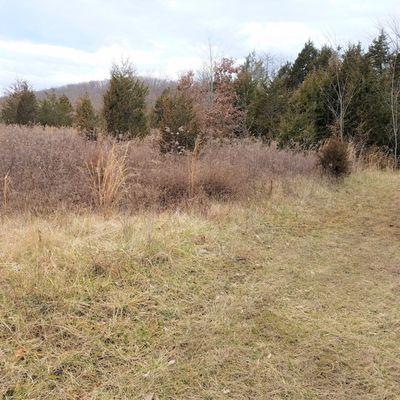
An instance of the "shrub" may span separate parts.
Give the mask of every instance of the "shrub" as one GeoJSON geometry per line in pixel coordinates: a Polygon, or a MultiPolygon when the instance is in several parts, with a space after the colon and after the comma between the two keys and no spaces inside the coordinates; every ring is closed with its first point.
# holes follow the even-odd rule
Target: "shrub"
{"type": "Polygon", "coordinates": [[[325,172],[334,177],[338,178],[342,177],[350,172],[350,162],[348,152],[348,144],[336,137],[332,137],[325,142],[321,149],[319,160],[321,166],[325,172]]]}

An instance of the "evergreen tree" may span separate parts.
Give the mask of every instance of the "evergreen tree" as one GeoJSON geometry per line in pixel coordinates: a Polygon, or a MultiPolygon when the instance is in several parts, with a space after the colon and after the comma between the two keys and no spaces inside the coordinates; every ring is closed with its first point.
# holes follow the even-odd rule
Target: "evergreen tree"
{"type": "Polygon", "coordinates": [[[326,69],[330,66],[329,65],[331,59],[334,54],[334,52],[332,48],[328,46],[324,46],[318,51],[318,55],[315,61],[315,69],[326,69]]]}
{"type": "MultiPolygon", "coordinates": [[[[281,144],[299,143],[309,147],[321,142],[333,134],[345,139],[368,145],[377,145],[383,147],[387,147],[390,141],[388,130],[390,122],[390,110],[384,100],[385,90],[385,74],[381,74],[371,56],[370,52],[364,55],[360,44],[349,46],[343,54],[333,53],[328,62],[316,63],[313,71],[309,73],[302,84],[293,93],[290,99],[287,113],[280,119],[279,138],[281,144]]],[[[324,57],[325,61],[330,52],[328,48],[324,57]]]]}
{"type": "Polygon", "coordinates": [[[58,104],[58,100],[56,94],[53,92],[48,92],[43,100],[39,101],[38,112],[38,121],[41,125],[46,126],[58,126],[58,110],[57,112],[58,104]]]}
{"type": "Polygon", "coordinates": [[[307,76],[313,69],[317,60],[319,54],[312,41],[309,41],[305,43],[304,47],[297,57],[290,69],[288,76],[287,85],[289,89],[295,89],[304,81],[307,76]]]}
{"type": "Polygon", "coordinates": [[[187,81],[183,78],[180,82],[176,90],[172,90],[169,88],[165,89],[156,102],[153,113],[153,122],[160,130],[161,134],[160,149],[162,153],[173,152],[182,152],[186,150],[193,150],[196,138],[199,133],[199,126],[197,116],[195,112],[193,99],[190,94],[191,86],[182,83],[187,81]]]}
{"type": "Polygon", "coordinates": [[[234,83],[236,95],[237,95],[237,99],[236,106],[243,110],[247,109],[252,101],[258,84],[257,80],[254,78],[249,70],[247,70],[245,66],[242,66],[239,71],[236,79],[234,83]]]}
{"type": "Polygon", "coordinates": [[[279,124],[282,116],[286,111],[288,106],[290,95],[282,78],[277,77],[269,84],[258,84],[255,90],[252,100],[249,104],[246,117],[248,129],[251,134],[256,137],[265,140],[271,140],[276,138],[279,124]]]}
{"type": "Polygon", "coordinates": [[[171,88],[169,87],[165,89],[164,89],[160,96],[157,98],[152,112],[150,121],[151,123],[151,127],[154,128],[160,128],[160,126],[162,122],[165,111],[169,108],[169,103],[171,95],[171,88]]]}
{"type": "Polygon", "coordinates": [[[316,70],[309,74],[304,81],[293,94],[290,99],[287,111],[280,122],[279,131],[279,141],[281,145],[299,144],[305,147],[312,147],[321,142],[327,137],[331,136],[331,128],[335,119],[329,109],[329,105],[326,100],[329,95],[331,90],[329,72],[322,70],[316,70]]]}
{"type": "Polygon", "coordinates": [[[76,126],[80,133],[84,134],[89,140],[97,140],[97,134],[96,130],[98,123],[98,119],[90,99],[87,93],[82,97],[77,100],[76,108],[74,118],[74,125],[76,126]]]}
{"type": "Polygon", "coordinates": [[[39,102],[38,113],[38,121],[41,125],[45,126],[64,127],[72,126],[73,114],[73,108],[69,100],[66,95],[62,95],[61,97],[57,97],[54,91],[48,92],[43,100],[39,102]]]}
{"type": "Polygon", "coordinates": [[[64,94],[58,99],[57,106],[57,126],[63,126],[67,127],[72,126],[73,118],[73,113],[74,111],[70,101],[66,95],[64,94]]]}
{"type": "Polygon", "coordinates": [[[373,68],[380,74],[381,74],[388,69],[390,58],[390,48],[387,36],[383,29],[382,29],[377,37],[373,41],[369,48],[367,56],[371,61],[373,68]]]}
{"type": "Polygon", "coordinates": [[[262,57],[258,57],[254,52],[249,54],[239,71],[235,84],[239,108],[244,111],[246,118],[246,128],[247,132],[256,137],[265,140],[270,140],[275,138],[277,134],[277,128],[282,115],[286,110],[290,95],[287,89],[286,84],[291,68],[290,64],[286,64],[279,69],[276,74],[271,68],[271,61],[268,56],[262,57]]]}
{"type": "Polygon", "coordinates": [[[103,113],[106,125],[107,132],[111,135],[119,139],[128,139],[136,137],[144,136],[148,131],[147,121],[145,111],[145,102],[148,89],[135,75],[132,67],[128,62],[124,62],[120,65],[113,65],[111,72],[111,77],[109,87],[104,96],[104,106],[103,113]]]}
{"type": "Polygon", "coordinates": [[[285,83],[286,85],[289,78],[289,77],[291,70],[291,64],[290,62],[286,62],[279,68],[277,73],[276,76],[277,79],[282,79],[285,83]]]}
{"type": "Polygon", "coordinates": [[[256,136],[260,136],[260,132],[254,132],[254,120],[256,117],[258,107],[265,91],[270,83],[271,78],[267,63],[269,61],[267,57],[261,58],[254,51],[246,57],[245,63],[239,68],[234,84],[236,94],[237,98],[236,103],[236,107],[246,114],[246,130],[250,132],[256,136]],[[251,107],[254,112],[250,116],[249,111],[251,107]],[[257,106],[253,104],[257,102],[257,106]]]}
{"type": "Polygon", "coordinates": [[[389,145],[390,140],[388,127],[390,123],[390,109],[389,105],[385,100],[385,93],[386,77],[377,66],[374,60],[368,54],[358,59],[358,63],[353,61],[353,69],[357,69],[358,78],[356,78],[358,83],[349,109],[349,113],[352,117],[349,121],[347,132],[347,136],[368,146],[373,145],[384,147],[389,145]]]}
{"type": "Polygon", "coordinates": [[[1,114],[2,120],[7,124],[30,125],[35,123],[37,116],[37,102],[35,94],[29,85],[26,81],[17,81],[9,90],[2,109],[1,114]]]}

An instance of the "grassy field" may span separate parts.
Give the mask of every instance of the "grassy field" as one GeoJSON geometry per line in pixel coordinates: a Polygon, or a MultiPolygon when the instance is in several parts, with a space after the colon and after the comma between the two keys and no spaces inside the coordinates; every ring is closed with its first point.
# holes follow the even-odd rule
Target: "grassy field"
{"type": "Polygon", "coordinates": [[[190,212],[141,213],[137,216],[81,214],[56,214],[46,217],[23,215],[3,217],[0,232],[0,395],[8,399],[398,399],[400,391],[400,175],[388,172],[365,171],[356,173],[339,184],[322,183],[310,178],[299,178],[293,186],[273,184],[268,195],[243,203],[214,203],[209,207],[190,212]]]}

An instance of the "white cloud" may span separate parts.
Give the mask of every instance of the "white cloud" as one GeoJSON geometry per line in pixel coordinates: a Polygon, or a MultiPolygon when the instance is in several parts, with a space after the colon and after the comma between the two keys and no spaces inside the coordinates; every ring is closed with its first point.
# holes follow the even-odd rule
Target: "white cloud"
{"type": "Polygon", "coordinates": [[[40,88],[77,82],[105,79],[108,75],[111,64],[127,58],[132,62],[139,73],[163,77],[176,78],[180,73],[189,69],[198,68],[201,64],[201,52],[198,45],[188,48],[183,44],[179,54],[174,53],[169,46],[158,42],[148,50],[139,50],[118,44],[104,46],[92,52],[68,47],[23,41],[7,40],[3,38],[0,42],[0,62],[3,67],[0,73],[0,83],[5,89],[16,77],[28,79],[35,87],[40,88]]]}
{"type": "Polygon", "coordinates": [[[304,43],[310,39],[318,43],[324,40],[320,32],[303,23],[299,22],[278,21],[276,22],[268,22],[264,23],[258,22],[249,22],[243,25],[238,34],[240,38],[244,39],[250,48],[262,51],[271,51],[290,54],[299,50],[304,43]]]}
{"type": "Polygon", "coordinates": [[[150,72],[154,76],[176,77],[181,71],[199,68],[209,52],[199,44],[210,41],[216,49],[215,56],[231,56],[241,60],[251,49],[269,52],[283,59],[292,58],[300,51],[305,41],[311,38],[318,46],[333,38],[343,44],[360,40],[366,45],[375,34],[378,23],[400,11],[398,0],[351,0],[251,0],[245,8],[241,0],[145,0],[119,0],[112,2],[105,0],[35,0],[20,0],[13,2],[0,0],[2,21],[0,28],[0,90],[8,85],[17,77],[29,79],[38,89],[67,83],[107,77],[112,62],[129,57],[141,74],[150,72]]]}

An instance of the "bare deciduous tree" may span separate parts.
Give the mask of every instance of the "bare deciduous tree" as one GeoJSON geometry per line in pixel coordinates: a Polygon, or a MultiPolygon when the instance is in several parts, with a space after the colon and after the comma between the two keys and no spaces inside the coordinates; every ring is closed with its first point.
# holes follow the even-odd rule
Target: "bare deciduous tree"
{"type": "Polygon", "coordinates": [[[342,73],[343,62],[337,52],[331,57],[330,61],[328,74],[329,76],[329,87],[332,91],[332,94],[328,93],[327,92],[325,87],[321,87],[327,102],[328,107],[334,116],[340,139],[343,140],[344,136],[346,118],[348,114],[349,107],[353,98],[359,82],[347,73],[342,73]]]}
{"type": "Polygon", "coordinates": [[[400,24],[394,17],[389,24],[390,30],[389,36],[392,49],[392,55],[389,68],[390,68],[390,89],[389,93],[391,116],[391,127],[394,143],[394,153],[395,165],[398,166],[398,142],[399,128],[400,106],[400,62],[399,58],[400,54],[400,24]]]}

